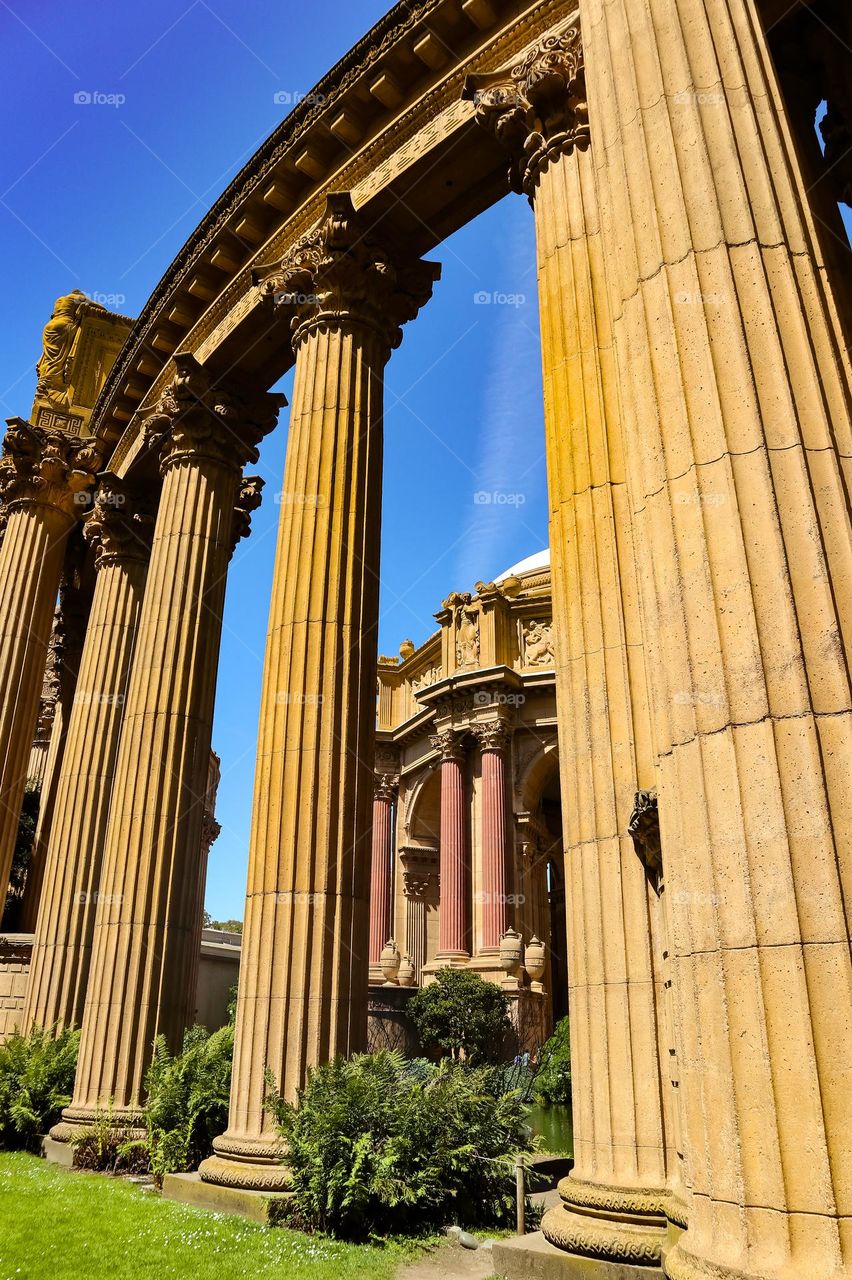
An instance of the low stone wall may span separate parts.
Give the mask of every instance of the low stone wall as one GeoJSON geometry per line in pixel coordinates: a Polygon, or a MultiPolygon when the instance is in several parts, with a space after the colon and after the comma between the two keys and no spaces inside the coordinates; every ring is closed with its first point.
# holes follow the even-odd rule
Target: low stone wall
{"type": "Polygon", "coordinates": [[[23,1008],[29,971],[33,939],[33,934],[8,934],[0,936],[0,1041],[6,1038],[18,1025],[23,1008]]]}

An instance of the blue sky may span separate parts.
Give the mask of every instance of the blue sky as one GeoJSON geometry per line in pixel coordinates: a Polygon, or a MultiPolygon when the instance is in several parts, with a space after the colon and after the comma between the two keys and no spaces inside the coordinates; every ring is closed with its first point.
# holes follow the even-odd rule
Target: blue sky
{"type": "MultiPolygon", "coordinates": [[[[303,94],[386,10],[385,0],[325,0],[273,6],[266,0],[148,0],[144,6],[75,0],[0,0],[6,127],[0,140],[0,206],[4,267],[0,388],[3,417],[29,414],[42,329],[57,296],[77,287],[133,317],[207,208],[288,110],[274,96],[303,94]],[[111,102],[74,102],[80,94],[112,98],[111,102]]],[[[443,265],[443,279],[387,368],[380,652],[394,653],[403,637],[422,642],[435,627],[432,615],[449,591],[468,589],[546,544],[546,494],[532,215],[526,201],[511,196],[432,253],[443,265]],[[512,301],[480,301],[496,293],[512,301]],[[482,493],[501,501],[474,501],[482,493]]],[[[206,904],[215,917],[242,916],[259,696],[287,425],[285,409],[279,428],[264,444],[259,470],[268,485],[249,540],[237,549],[229,580],[213,740],[223,762],[218,815],[223,830],[212,850],[206,904]]]]}

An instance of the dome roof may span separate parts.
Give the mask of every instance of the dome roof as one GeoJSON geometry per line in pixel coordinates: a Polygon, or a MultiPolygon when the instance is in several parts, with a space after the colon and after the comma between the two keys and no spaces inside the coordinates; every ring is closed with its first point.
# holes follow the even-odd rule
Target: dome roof
{"type": "Polygon", "coordinates": [[[497,575],[494,581],[498,583],[512,576],[519,576],[536,571],[541,571],[550,567],[550,549],[547,547],[529,556],[497,575]]]}

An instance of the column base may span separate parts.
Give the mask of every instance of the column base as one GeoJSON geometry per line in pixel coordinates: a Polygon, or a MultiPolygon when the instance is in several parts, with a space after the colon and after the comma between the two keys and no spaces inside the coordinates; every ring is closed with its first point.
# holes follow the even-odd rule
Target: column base
{"type": "Polygon", "coordinates": [[[214,1155],[201,1162],[198,1172],[203,1182],[214,1186],[249,1191],[273,1193],[288,1192],[290,1184],[290,1173],[283,1161],[284,1147],[273,1138],[232,1137],[226,1134],[213,1141],[214,1155]]]}
{"type": "Polygon", "coordinates": [[[431,960],[422,966],[421,975],[421,985],[425,985],[435,974],[440,969],[446,967],[460,968],[468,965],[471,957],[469,952],[465,951],[440,952],[431,960]]]}
{"type": "Polygon", "coordinates": [[[279,1225],[290,1198],[289,1194],[255,1190],[206,1182],[199,1173],[167,1174],[163,1180],[162,1197],[166,1199],[215,1212],[240,1215],[269,1226],[279,1225]]]}
{"type": "Polygon", "coordinates": [[[493,1242],[494,1272],[509,1280],[662,1280],[663,1272],[659,1266],[637,1265],[569,1254],[547,1241],[542,1232],[493,1242]]]}
{"type": "Polygon", "coordinates": [[[666,1215],[667,1193],[664,1189],[652,1190],[617,1187],[582,1181],[569,1176],[558,1183],[562,1204],[549,1210],[543,1217],[541,1226],[544,1238],[558,1249],[571,1254],[642,1268],[655,1268],[662,1275],[662,1260],[668,1237],[668,1221],[666,1215]]]}
{"type": "MultiPolygon", "coordinates": [[[[95,1124],[101,1125],[108,1121],[112,1131],[120,1132],[124,1141],[141,1141],[147,1139],[148,1133],[143,1114],[136,1108],[127,1107],[117,1108],[108,1105],[104,1108],[76,1107],[71,1106],[63,1110],[61,1120],[49,1130],[49,1139],[56,1144],[73,1145],[74,1140],[95,1124]]],[[[56,1158],[45,1151],[48,1159],[58,1163],[64,1163],[63,1159],[56,1158]]]]}

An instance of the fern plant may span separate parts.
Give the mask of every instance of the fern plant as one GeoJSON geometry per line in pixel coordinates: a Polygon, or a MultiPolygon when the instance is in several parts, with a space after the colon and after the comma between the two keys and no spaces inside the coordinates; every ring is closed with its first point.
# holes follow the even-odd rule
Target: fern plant
{"type": "Polygon", "coordinates": [[[159,1185],[167,1172],[193,1170],[212,1151],[212,1139],[227,1126],[234,1030],[231,1024],[210,1034],[204,1027],[194,1026],[186,1032],[181,1052],[173,1056],[163,1036],[155,1041],[152,1061],[145,1077],[148,1096],[145,1111],[151,1171],[159,1185]]]}
{"type": "Polygon", "coordinates": [[[39,1138],[59,1120],[62,1109],[70,1103],[76,1066],[80,1032],[70,1028],[34,1028],[26,1035],[15,1032],[0,1045],[0,1143],[8,1147],[36,1148],[39,1138]]]}
{"type": "Polygon", "coordinates": [[[491,1069],[464,1067],[447,1059],[437,1065],[420,1061],[412,1067],[397,1050],[337,1059],[312,1071],[295,1107],[270,1092],[266,1101],[287,1144],[287,1162],[292,1174],[292,1224],[357,1240],[371,1234],[437,1227],[454,1218],[470,1225],[510,1223],[514,1213],[514,1156],[531,1147],[519,1094],[495,1091],[491,1069]]]}

